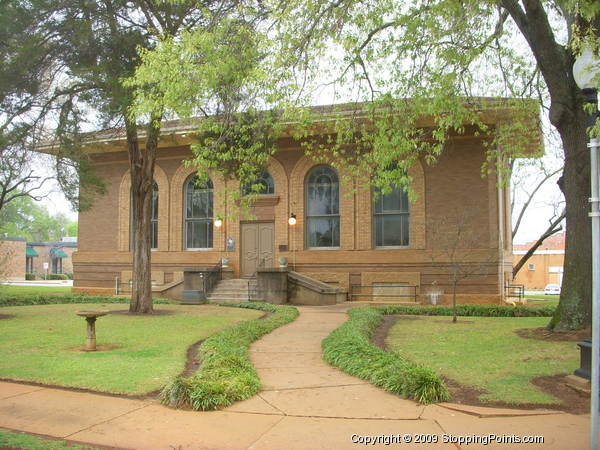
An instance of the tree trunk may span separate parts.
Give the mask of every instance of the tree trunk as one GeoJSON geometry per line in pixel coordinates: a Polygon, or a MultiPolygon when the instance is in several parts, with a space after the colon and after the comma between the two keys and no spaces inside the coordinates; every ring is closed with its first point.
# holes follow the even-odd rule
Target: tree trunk
{"type": "Polygon", "coordinates": [[[131,211],[134,228],[133,241],[133,253],[132,296],[129,311],[133,313],[153,313],[151,277],[151,207],[153,178],[157,144],[160,131],[160,120],[153,119],[148,127],[146,145],[144,149],[140,147],[135,123],[127,122],[126,127],[130,164],[131,186],[131,211]]]}
{"type": "Polygon", "coordinates": [[[565,156],[565,163],[563,175],[559,181],[559,185],[564,195],[566,204],[566,224],[565,261],[564,274],[559,305],[549,325],[551,329],[558,331],[586,328],[591,326],[591,301],[592,289],[591,282],[592,278],[591,261],[591,224],[588,215],[589,210],[590,176],[590,155],[587,147],[588,137],[586,131],[587,118],[580,103],[573,120],[556,127],[560,133],[563,144],[565,156]]]}
{"type": "MultiPolygon", "coordinates": [[[[548,327],[557,331],[585,328],[591,325],[591,279],[591,227],[588,215],[588,200],[590,189],[590,155],[587,147],[588,137],[586,132],[587,117],[583,109],[583,97],[574,80],[572,72],[574,57],[569,47],[563,45],[556,41],[553,30],[547,15],[546,6],[541,0],[501,0],[501,4],[509,13],[528,42],[548,89],[550,97],[550,121],[560,133],[565,157],[564,171],[559,183],[565,198],[566,210],[565,267],[559,305],[548,327]]],[[[593,23],[586,22],[582,16],[569,16],[570,12],[566,8],[563,12],[568,23],[577,23],[582,29],[589,28],[597,37],[600,29],[600,15],[596,16],[593,23]]]]}
{"type": "Polygon", "coordinates": [[[452,302],[453,310],[453,323],[456,323],[457,321],[456,301],[457,285],[458,284],[456,280],[454,280],[453,283],[453,298],[452,302]]]}

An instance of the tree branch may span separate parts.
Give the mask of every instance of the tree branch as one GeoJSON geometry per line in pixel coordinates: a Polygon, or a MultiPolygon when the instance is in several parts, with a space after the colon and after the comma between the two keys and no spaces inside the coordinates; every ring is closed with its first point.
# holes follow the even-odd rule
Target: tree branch
{"type": "Polygon", "coordinates": [[[559,225],[565,217],[566,213],[566,210],[562,210],[564,211],[556,219],[552,221],[546,230],[534,244],[522,257],[513,268],[513,279],[526,262],[543,243],[547,238],[553,235],[562,230],[562,226],[559,225]]]}
{"type": "Polygon", "coordinates": [[[519,215],[512,232],[512,238],[514,238],[518,230],[523,217],[527,209],[531,203],[534,197],[537,192],[545,183],[549,179],[564,169],[562,167],[546,175],[536,186],[533,191],[529,195],[527,201],[523,205],[520,211],[519,215]]]}

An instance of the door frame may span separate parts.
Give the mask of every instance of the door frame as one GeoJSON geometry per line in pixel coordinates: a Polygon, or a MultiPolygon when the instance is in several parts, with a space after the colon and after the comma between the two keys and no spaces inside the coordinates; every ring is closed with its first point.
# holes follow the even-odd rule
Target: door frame
{"type": "MultiPolygon", "coordinates": [[[[243,278],[243,266],[244,250],[243,227],[244,225],[255,224],[257,225],[262,224],[273,224],[273,264],[275,264],[275,220],[258,220],[254,221],[250,220],[246,220],[244,221],[240,221],[240,230],[239,234],[240,238],[239,247],[239,276],[243,278]]],[[[257,269],[258,267],[258,261],[257,263],[257,269]]],[[[257,250],[260,251],[260,248],[257,250]]]]}

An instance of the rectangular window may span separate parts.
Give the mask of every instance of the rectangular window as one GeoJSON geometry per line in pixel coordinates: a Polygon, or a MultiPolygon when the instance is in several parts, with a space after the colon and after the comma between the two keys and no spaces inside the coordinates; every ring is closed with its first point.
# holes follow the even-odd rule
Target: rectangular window
{"type": "Polygon", "coordinates": [[[407,192],[397,187],[393,187],[392,191],[384,195],[378,188],[375,189],[374,218],[373,228],[374,230],[374,243],[375,247],[405,247],[409,245],[409,204],[407,192]]]}
{"type": "Polygon", "coordinates": [[[340,243],[340,237],[339,233],[340,227],[340,219],[338,215],[333,217],[309,217],[307,220],[307,229],[308,247],[314,247],[318,248],[323,247],[339,247],[340,243]]]}
{"type": "Polygon", "coordinates": [[[186,220],[186,238],[187,248],[193,249],[208,248],[212,247],[213,237],[212,238],[213,228],[212,219],[195,219],[195,220],[186,220]]]}
{"type": "Polygon", "coordinates": [[[535,264],[531,263],[529,264],[528,265],[528,270],[531,271],[535,271],[535,266],[536,268],[535,264]]]}

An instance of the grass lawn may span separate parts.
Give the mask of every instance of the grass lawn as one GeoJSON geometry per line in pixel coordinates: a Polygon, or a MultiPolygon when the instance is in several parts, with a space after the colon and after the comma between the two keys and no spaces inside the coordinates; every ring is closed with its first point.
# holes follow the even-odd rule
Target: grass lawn
{"type": "Polygon", "coordinates": [[[526,295],[525,298],[527,298],[527,304],[531,306],[557,306],[559,301],[559,295],[545,295],[542,294],[538,295],[526,295]]]}
{"type": "Polygon", "coordinates": [[[0,284],[0,295],[27,294],[27,295],[32,294],[59,295],[63,295],[71,292],[71,286],[20,286],[0,284]]]}
{"type": "Polygon", "coordinates": [[[95,449],[95,447],[91,447],[67,443],[66,441],[41,438],[36,436],[23,433],[11,432],[0,430],[0,448],[5,449],[47,450],[62,450],[66,449],[75,450],[82,450],[95,449]]]}
{"type": "Polygon", "coordinates": [[[96,323],[97,345],[115,346],[110,350],[87,353],[77,350],[85,345],[86,324],[84,319],[75,315],[75,310],[88,309],[126,310],[128,304],[62,304],[0,308],[0,314],[15,316],[0,321],[0,377],[10,378],[111,392],[137,394],[146,393],[162,387],[169,380],[181,372],[185,366],[186,350],[192,344],[234,324],[262,316],[261,311],[205,305],[201,306],[155,305],[155,310],[167,310],[175,313],[170,315],[138,316],[111,314],[99,318],[96,323]]]}
{"type": "Polygon", "coordinates": [[[424,364],[438,373],[465,385],[488,391],[479,398],[485,401],[501,401],[512,404],[525,403],[559,403],[558,399],[541,391],[529,381],[539,376],[572,373],[579,365],[579,352],[575,342],[556,342],[521,338],[514,333],[515,329],[544,327],[550,320],[546,317],[492,318],[488,317],[459,317],[459,323],[451,324],[451,317],[426,317],[402,316],[390,331],[386,340],[388,347],[415,362],[424,364]]]}

